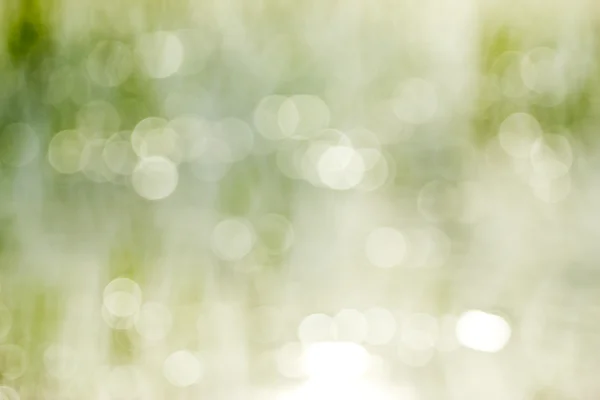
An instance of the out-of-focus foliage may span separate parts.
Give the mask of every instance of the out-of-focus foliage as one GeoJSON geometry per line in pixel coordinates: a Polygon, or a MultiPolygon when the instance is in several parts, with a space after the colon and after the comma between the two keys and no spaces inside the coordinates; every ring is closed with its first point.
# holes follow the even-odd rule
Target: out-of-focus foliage
{"type": "Polygon", "coordinates": [[[557,399],[591,399],[598,395],[596,350],[600,344],[596,302],[599,288],[596,214],[599,146],[598,7],[590,1],[360,0],[329,1],[247,0],[5,0],[0,3],[0,399],[180,399],[194,398],[282,400],[557,399]]]}

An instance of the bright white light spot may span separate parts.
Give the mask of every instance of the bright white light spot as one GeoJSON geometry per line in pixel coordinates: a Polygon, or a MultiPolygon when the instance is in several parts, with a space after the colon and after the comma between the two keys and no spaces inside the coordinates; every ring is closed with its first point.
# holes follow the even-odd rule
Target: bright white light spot
{"type": "Polygon", "coordinates": [[[173,193],[177,186],[178,182],[178,171],[176,165],[171,161],[163,157],[154,156],[141,159],[132,174],[132,183],[135,190],[140,196],[150,200],[158,200],[166,198],[173,193]]]}
{"type": "Polygon", "coordinates": [[[407,80],[397,88],[393,102],[393,106],[396,116],[403,122],[416,125],[428,122],[434,117],[438,109],[438,95],[435,86],[431,83],[423,79],[417,78],[407,80]]]}
{"type": "Polygon", "coordinates": [[[331,146],[323,152],[318,161],[317,168],[319,177],[324,185],[332,189],[339,190],[348,190],[358,185],[363,179],[365,172],[365,167],[363,159],[357,151],[350,147],[342,146],[331,146]]]}
{"type": "Polygon", "coordinates": [[[324,314],[312,314],[305,317],[300,324],[298,328],[298,337],[302,343],[306,344],[314,342],[327,341],[334,339],[335,327],[333,323],[333,319],[329,316],[324,314]]]}
{"type": "Polygon", "coordinates": [[[184,53],[184,48],[178,36],[169,32],[159,31],[153,33],[145,34],[140,37],[138,41],[136,50],[148,75],[153,78],[165,78],[170,76],[178,71],[183,61],[184,53]]]}
{"type": "Polygon", "coordinates": [[[166,379],[173,385],[179,387],[187,387],[192,385],[198,381],[202,375],[203,369],[199,359],[188,351],[182,350],[181,351],[177,351],[168,356],[163,365],[163,372],[166,379]]]}
{"type": "Polygon", "coordinates": [[[368,310],[364,313],[368,327],[367,331],[366,342],[371,345],[384,345],[390,342],[393,338],[396,332],[397,324],[394,315],[389,310],[382,308],[373,308],[368,310]]]}
{"type": "Polygon", "coordinates": [[[502,147],[509,155],[519,158],[527,158],[530,154],[532,146],[536,140],[542,133],[542,129],[539,123],[532,115],[525,113],[514,113],[507,117],[501,124],[499,128],[499,140],[502,147]]]}
{"type": "Polygon", "coordinates": [[[507,321],[500,316],[476,310],[472,310],[464,313],[460,316],[456,326],[456,333],[458,340],[463,346],[476,350],[484,352],[498,352],[506,345],[511,335],[511,329],[507,321]]]}
{"type": "Polygon", "coordinates": [[[166,337],[170,330],[172,325],[172,317],[168,308],[163,304],[155,302],[152,302],[143,304],[135,321],[135,327],[137,331],[147,342],[152,343],[158,342],[166,337]]]}
{"type": "Polygon", "coordinates": [[[335,325],[335,332],[336,340],[340,341],[361,343],[365,340],[367,329],[367,321],[364,315],[360,311],[352,309],[343,309],[334,316],[333,321],[335,325]]]}
{"type": "Polygon", "coordinates": [[[367,258],[372,265],[382,268],[391,268],[400,265],[404,259],[407,248],[405,239],[403,234],[394,228],[386,227],[381,227],[372,231],[368,236],[366,241],[365,250],[367,258]]]}
{"type": "Polygon", "coordinates": [[[309,345],[304,354],[303,359],[303,371],[312,379],[350,379],[360,377],[366,373],[370,363],[370,355],[363,347],[355,343],[347,342],[322,342],[309,345]]]}
{"type": "Polygon", "coordinates": [[[211,240],[212,248],[216,255],[220,258],[227,261],[236,261],[242,259],[251,252],[255,242],[255,233],[249,221],[240,218],[234,219],[227,219],[220,222],[214,229],[211,236],[211,240]]]}

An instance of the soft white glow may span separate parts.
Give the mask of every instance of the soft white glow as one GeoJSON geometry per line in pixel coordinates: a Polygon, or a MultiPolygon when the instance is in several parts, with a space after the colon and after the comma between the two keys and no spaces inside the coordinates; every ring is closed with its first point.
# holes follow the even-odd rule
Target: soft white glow
{"type": "Polygon", "coordinates": [[[534,176],[529,180],[529,183],[535,196],[540,200],[547,203],[556,203],[565,199],[571,193],[571,179],[569,174],[555,179],[549,179],[544,177],[534,176]]]}
{"type": "Polygon", "coordinates": [[[366,241],[365,250],[367,258],[372,265],[382,268],[391,268],[400,265],[404,259],[406,252],[406,242],[402,233],[394,228],[388,227],[381,227],[372,231],[368,236],[366,241]]]}
{"type": "Polygon", "coordinates": [[[237,219],[227,219],[220,222],[214,229],[211,236],[211,242],[213,250],[218,257],[227,261],[234,261],[242,259],[252,250],[255,242],[255,234],[249,222],[244,219],[239,218],[237,219]]]}
{"type": "Polygon", "coordinates": [[[297,128],[300,121],[300,116],[299,111],[295,104],[293,100],[288,98],[281,105],[278,111],[278,124],[280,129],[284,136],[292,136],[295,132],[297,128]]]}
{"type": "Polygon", "coordinates": [[[172,324],[172,317],[168,308],[163,304],[155,302],[149,302],[151,303],[146,303],[142,306],[135,322],[135,327],[138,333],[147,341],[151,343],[157,342],[163,339],[170,331],[172,324]]]}
{"type": "Polygon", "coordinates": [[[210,133],[210,125],[207,121],[192,115],[181,115],[168,122],[167,128],[175,132],[179,140],[181,154],[183,161],[193,161],[206,156],[209,150],[207,137],[210,133]]]}
{"type": "Polygon", "coordinates": [[[553,179],[561,177],[568,173],[571,167],[573,159],[572,151],[569,141],[565,136],[546,134],[539,138],[533,143],[530,155],[530,161],[535,173],[546,178],[553,179]]]}
{"type": "Polygon", "coordinates": [[[278,140],[283,139],[287,136],[280,126],[280,117],[282,122],[287,123],[288,118],[285,114],[289,111],[282,111],[280,116],[280,108],[287,98],[284,96],[272,95],[264,98],[259,102],[254,111],[253,116],[254,125],[263,137],[270,140],[278,140]]]}
{"type": "Polygon", "coordinates": [[[106,140],[95,138],[88,141],[87,146],[88,157],[86,162],[83,166],[82,171],[87,178],[95,182],[105,182],[114,178],[114,174],[108,167],[104,160],[103,153],[106,140]]]}
{"type": "Polygon", "coordinates": [[[500,143],[503,149],[511,156],[519,158],[527,158],[530,154],[532,146],[536,140],[542,133],[542,129],[538,121],[532,115],[525,113],[514,113],[507,117],[500,125],[498,134],[500,143]]]}
{"type": "Polygon", "coordinates": [[[111,316],[119,318],[125,318],[130,317],[137,313],[138,310],[141,303],[142,292],[138,284],[132,280],[125,278],[117,278],[109,283],[104,289],[103,298],[103,304],[105,309],[111,316]]]}
{"type": "Polygon", "coordinates": [[[520,65],[521,76],[524,83],[528,88],[535,92],[544,96],[541,100],[544,105],[550,106],[559,104],[564,98],[567,92],[567,63],[568,59],[565,53],[561,54],[553,49],[546,47],[539,47],[533,49],[522,58],[520,65]]]}
{"type": "Polygon", "coordinates": [[[332,189],[339,190],[348,190],[358,185],[362,180],[365,174],[365,167],[364,162],[361,156],[357,151],[350,147],[344,146],[329,146],[322,154],[318,161],[317,166],[318,174],[323,184],[332,189]]]}
{"type": "Polygon", "coordinates": [[[373,149],[360,149],[359,153],[365,163],[366,169],[364,176],[357,188],[363,191],[373,191],[379,188],[389,181],[390,176],[393,172],[393,165],[379,150],[373,149]]]}
{"type": "Polygon", "coordinates": [[[154,117],[150,117],[142,120],[136,125],[131,135],[131,141],[132,147],[136,154],[141,157],[160,156],[167,158],[174,162],[179,162],[183,155],[182,143],[177,131],[172,128],[168,121],[162,118],[154,117]]]}
{"type": "Polygon", "coordinates": [[[410,348],[404,345],[400,345],[398,348],[398,357],[402,363],[408,366],[417,368],[426,366],[432,359],[434,355],[434,348],[421,349],[417,350],[417,349],[410,348]]]}
{"type": "Polygon", "coordinates": [[[167,158],[157,156],[142,158],[134,170],[131,177],[134,190],[141,196],[149,200],[159,200],[168,197],[173,193],[177,186],[179,178],[178,171],[176,165],[167,158]]]}
{"type": "Polygon", "coordinates": [[[410,244],[410,251],[407,258],[404,262],[407,266],[420,268],[423,267],[432,268],[441,267],[447,260],[451,253],[452,247],[452,243],[449,237],[442,231],[433,227],[428,227],[413,231],[408,233],[408,240],[410,244]]]}
{"type": "Polygon", "coordinates": [[[188,351],[182,350],[181,351],[177,351],[168,356],[163,365],[163,372],[165,377],[172,385],[180,387],[187,387],[197,382],[200,378],[203,372],[202,366],[199,359],[188,351]]]}
{"type": "Polygon", "coordinates": [[[367,329],[367,321],[364,315],[360,311],[353,309],[343,309],[334,316],[333,320],[336,340],[340,341],[361,343],[365,340],[367,329]]]}
{"type": "Polygon", "coordinates": [[[393,102],[394,111],[397,117],[403,122],[416,125],[428,122],[434,117],[438,109],[438,96],[437,91],[434,85],[426,80],[418,78],[413,78],[404,82],[397,88],[393,102]]]}
{"type": "Polygon", "coordinates": [[[396,333],[397,324],[393,314],[389,310],[382,308],[373,308],[366,311],[364,315],[366,319],[368,328],[367,329],[366,342],[371,345],[384,345],[390,342],[396,333]]]}
{"type": "Polygon", "coordinates": [[[148,75],[153,78],[165,78],[170,76],[178,71],[183,61],[184,53],[184,48],[179,37],[175,34],[169,32],[160,31],[152,33],[145,34],[140,37],[138,41],[136,50],[148,75]]]}
{"type": "Polygon", "coordinates": [[[310,380],[299,387],[293,390],[279,394],[275,400],[382,400],[415,400],[416,398],[411,391],[394,389],[381,382],[373,382],[365,380],[347,381],[310,380]]]}
{"type": "Polygon", "coordinates": [[[5,400],[20,400],[20,396],[18,392],[14,389],[10,387],[6,386],[0,386],[0,399],[5,400]]]}
{"type": "Polygon", "coordinates": [[[141,371],[136,366],[130,365],[123,365],[114,367],[110,370],[105,378],[104,384],[102,388],[110,398],[136,398],[141,395],[144,383],[141,371]]]}
{"type": "Polygon", "coordinates": [[[440,335],[439,339],[436,344],[436,348],[438,351],[445,352],[453,351],[457,349],[459,345],[457,341],[456,334],[456,328],[457,318],[453,315],[446,315],[439,319],[440,335]]]}
{"type": "Polygon", "coordinates": [[[439,337],[439,327],[436,318],[430,315],[422,313],[417,313],[406,316],[402,321],[400,335],[402,343],[409,349],[417,351],[423,351],[428,350],[434,347],[439,337]]]}
{"type": "Polygon", "coordinates": [[[334,329],[333,319],[329,316],[324,314],[312,314],[305,317],[300,324],[298,328],[298,337],[302,343],[308,343],[332,340],[335,332],[334,329]]]}
{"type": "Polygon", "coordinates": [[[302,362],[303,347],[301,343],[295,342],[291,343],[287,343],[277,351],[276,358],[277,369],[281,375],[290,378],[298,378],[302,376],[302,362]]]}
{"type": "Polygon", "coordinates": [[[220,139],[226,143],[228,151],[227,153],[228,157],[225,161],[230,162],[235,162],[240,161],[247,157],[251,152],[254,144],[254,136],[251,128],[242,120],[235,118],[225,118],[214,124],[214,128],[213,139],[220,139]]]}
{"type": "Polygon", "coordinates": [[[119,175],[130,175],[133,171],[137,163],[137,156],[134,151],[129,140],[130,132],[124,131],[113,134],[104,144],[104,147],[102,153],[102,157],[107,168],[112,172],[119,175]]]}
{"type": "Polygon", "coordinates": [[[337,379],[356,378],[365,374],[370,364],[370,355],[363,347],[355,343],[349,342],[322,342],[309,345],[304,354],[303,359],[303,369],[307,376],[313,379],[337,379]]]}
{"type": "Polygon", "coordinates": [[[472,310],[464,313],[460,316],[456,326],[456,333],[458,340],[463,346],[476,350],[486,352],[498,352],[506,345],[511,335],[511,329],[507,321],[500,316],[476,310],[472,310]]]}
{"type": "Polygon", "coordinates": [[[51,139],[48,149],[48,160],[54,169],[63,174],[73,174],[80,171],[87,162],[89,155],[85,137],[75,130],[66,130],[58,133],[51,139]]]}
{"type": "Polygon", "coordinates": [[[113,315],[120,317],[126,317],[131,316],[136,313],[139,307],[139,300],[131,294],[123,291],[118,291],[105,296],[104,300],[104,304],[108,311],[113,315]]]}
{"type": "Polygon", "coordinates": [[[59,379],[67,379],[71,377],[76,373],[78,365],[77,353],[70,347],[63,345],[54,344],[49,346],[44,353],[44,363],[49,374],[59,379]]]}
{"type": "Polygon", "coordinates": [[[330,111],[328,106],[322,99],[317,96],[309,95],[294,95],[282,101],[278,110],[277,117],[278,124],[281,134],[285,137],[305,138],[314,136],[321,130],[328,126],[330,118],[330,111]]]}

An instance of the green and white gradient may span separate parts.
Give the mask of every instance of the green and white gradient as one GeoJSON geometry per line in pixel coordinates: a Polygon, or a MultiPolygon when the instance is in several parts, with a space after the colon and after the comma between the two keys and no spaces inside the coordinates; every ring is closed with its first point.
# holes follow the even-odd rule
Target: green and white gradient
{"type": "Polygon", "coordinates": [[[600,269],[600,67],[600,5],[590,0],[0,0],[0,400],[592,400],[600,397],[600,269]]]}

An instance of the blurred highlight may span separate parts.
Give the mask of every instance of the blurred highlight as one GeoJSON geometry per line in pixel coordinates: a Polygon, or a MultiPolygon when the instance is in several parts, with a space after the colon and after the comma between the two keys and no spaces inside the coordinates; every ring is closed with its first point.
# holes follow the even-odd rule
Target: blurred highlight
{"type": "Polygon", "coordinates": [[[592,400],[600,395],[598,350],[600,346],[597,298],[600,292],[598,204],[600,200],[600,41],[600,7],[592,1],[488,0],[347,0],[343,1],[233,0],[5,0],[0,7],[0,400],[78,399],[357,400],[592,400]]]}

